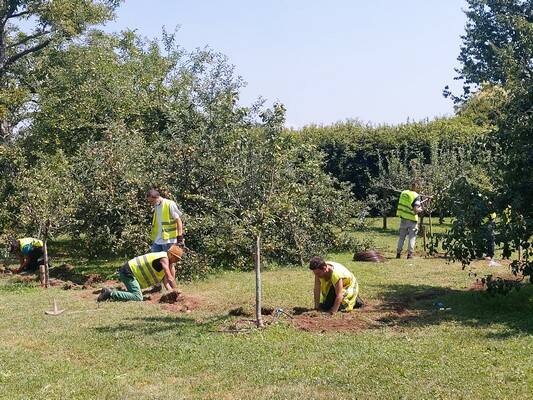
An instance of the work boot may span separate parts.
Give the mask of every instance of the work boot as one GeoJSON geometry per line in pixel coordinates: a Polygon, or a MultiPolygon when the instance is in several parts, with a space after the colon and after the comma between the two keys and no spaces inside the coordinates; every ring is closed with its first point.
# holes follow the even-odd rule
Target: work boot
{"type": "Polygon", "coordinates": [[[362,308],[364,305],[364,303],[362,299],[358,296],[357,295],[356,301],[354,307],[355,308],[362,308]]]}
{"type": "Polygon", "coordinates": [[[97,302],[100,302],[105,301],[111,298],[111,295],[112,291],[110,288],[106,287],[103,287],[98,297],[97,298],[97,302]]]}
{"type": "Polygon", "coordinates": [[[407,259],[413,259],[414,258],[412,254],[408,254],[407,257],[407,259]]]}
{"type": "Polygon", "coordinates": [[[400,259],[401,257],[401,253],[397,253],[396,255],[396,259],[400,259]]]}

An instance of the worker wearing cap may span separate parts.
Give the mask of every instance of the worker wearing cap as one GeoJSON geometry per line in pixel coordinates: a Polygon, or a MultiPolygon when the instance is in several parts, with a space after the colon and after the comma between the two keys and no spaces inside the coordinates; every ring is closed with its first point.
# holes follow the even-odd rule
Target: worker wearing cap
{"type": "Polygon", "coordinates": [[[418,189],[417,184],[413,184],[410,190],[404,190],[400,195],[396,215],[401,218],[399,233],[400,233],[397,248],[396,258],[400,258],[406,236],[408,236],[408,248],[407,257],[408,259],[413,258],[414,248],[415,248],[416,236],[418,232],[418,224],[419,218],[418,216],[422,211],[420,196],[416,191],[418,189]]]}
{"type": "Polygon", "coordinates": [[[34,272],[38,270],[40,265],[44,264],[43,242],[41,240],[34,238],[29,237],[15,240],[10,243],[10,252],[15,254],[19,257],[20,263],[20,267],[13,272],[19,273],[25,270],[29,272],[34,272]]]}
{"type": "Polygon", "coordinates": [[[354,308],[362,307],[363,303],[358,295],[359,290],[358,283],[355,277],[346,267],[339,263],[331,261],[324,261],[320,256],[314,256],[309,263],[309,267],[312,271],[315,277],[314,292],[314,305],[315,309],[328,312],[332,314],[338,311],[350,311],[354,308]]]}
{"type": "Polygon", "coordinates": [[[161,197],[159,192],[154,189],[150,189],[147,193],[147,200],[154,208],[152,221],[151,240],[152,240],[151,251],[154,252],[167,251],[171,246],[175,244],[182,247],[184,246],[184,239],[183,226],[181,218],[181,213],[174,201],[161,197]]]}
{"type": "Polygon", "coordinates": [[[176,288],[176,282],[171,270],[171,266],[180,260],[183,254],[183,248],[174,245],[166,252],[153,252],[133,258],[123,265],[118,271],[119,275],[119,279],[126,287],[128,291],[113,290],[107,287],[103,288],[97,299],[98,302],[110,299],[118,301],[143,301],[142,289],[156,285],[162,282],[167,289],[171,290],[176,288]]]}

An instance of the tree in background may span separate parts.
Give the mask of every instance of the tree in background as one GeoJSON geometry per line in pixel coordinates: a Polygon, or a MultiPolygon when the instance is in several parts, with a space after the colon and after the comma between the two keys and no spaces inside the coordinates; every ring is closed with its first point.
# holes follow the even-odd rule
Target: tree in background
{"type": "Polygon", "coordinates": [[[458,78],[464,81],[463,95],[452,97],[457,103],[462,104],[476,97],[477,93],[488,85],[504,95],[498,96],[501,106],[499,112],[492,116],[496,131],[494,138],[486,140],[486,146],[501,145],[501,152],[497,169],[494,169],[489,184],[482,188],[467,182],[460,185],[454,195],[466,205],[472,198],[484,200],[475,207],[464,206],[465,211],[455,215],[458,229],[450,231],[449,252],[456,254],[465,263],[469,263],[476,254],[458,251],[471,245],[472,238],[477,237],[482,226],[483,212],[491,210],[498,213],[497,240],[504,248],[504,255],[519,254],[523,249],[523,257],[517,257],[512,264],[512,272],[533,276],[532,244],[533,222],[533,176],[530,172],[533,166],[533,157],[531,151],[531,133],[533,129],[533,47],[533,2],[519,0],[468,0],[467,16],[468,20],[459,58],[461,65],[458,78]]]}
{"type": "MultiPolygon", "coordinates": [[[[424,215],[429,216],[429,236],[432,237],[432,215],[437,211],[441,214],[450,210],[451,205],[455,200],[450,190],[456,182],[463,178],[474,179],[479,182],[486,181],[486,171],[490,169],[491,163],[485,160],[481,165],[481,154],[485,154],[485,157],[492,157],[491,152],[483,152],[480,148],[472,146],[454,147],[447,147],[434,143],[431,147],[427,158],[422,154],[415,154],[403,152],[399,149],[392,151],[384,156],[380,156],[379,164],[379,173],[373,182],[376,192],[385,194],[378,201],[388,205],[392,195],[396,205],[399,194],[404,190],[409,189],[413,183],[417,182],[422,196],[424,215]]],[[[383,210],[389,212],[390,207],[383,210]]]]}
{"type": "Polygon", "coordinates": [[[45,157],[39,160],[35,166],[23,169],[17,176],[15,186],[16,195],[10,199],[14,206],[20,210],[13,222],[14,226],[25,232],[30,233],[43,240],[44,244],[45,268],[43,280],[47,288],[49,286],[48,259],[47,243],[50,238],[67,232],[69,227],[74,221],[74,215],[80,199],[80,192],[73,178],[72,168],[67,158],[60,151],[54,155],[45,157]]]}
{"type": "Polygon", "coordinates": [[[71,39],[81,34],[90,26],[104,22],[112,18],[114,9],[118,6],[121,0],[0,0],[0,138],[5,141],[11,138],[13,134],[13,127],[26,117],[26,113],[38,106],[38,97],[36,97],[36,83],[32,75],[33,67],[39,63],[34,58],[39,52],[49,46],[59,46],[71,39]]]}

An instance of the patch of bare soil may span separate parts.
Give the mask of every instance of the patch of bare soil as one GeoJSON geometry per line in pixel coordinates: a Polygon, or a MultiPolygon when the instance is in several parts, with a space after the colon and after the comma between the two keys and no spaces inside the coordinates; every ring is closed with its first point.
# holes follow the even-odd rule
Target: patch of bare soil
{"type": "Polygon", "coordinates": [[[487,277],[480,278],[476,278],[476,281],[469,287],[468,291],[488,291],[487,282],[491,282],[488,284],[504,286],[510,288],[516,287],[520,286],[524,278],[516,276],[511,273],[503,273],[495,276],[489,275],[491,279],[487,281],[487,277]]]}
{"type": "Polygon", "coordinates": [[[441,289],[432,289],[421,292],[399,296],[391,301],[386,301],[366,302],[363,307],[347,313],[340,312],[333,315],[311,309],[300,307],[294,307],[292,311],[292,319],[289,320],[293,326],[306,331],[317,332],[359,332],[363,330],[374,329],[385,326],[400,327],[408,325],[417,319],[422,317],[427,311],[413,308],[415,302],[434,299],[447,293],[447,289],[443,288],[441,289]]]}
{"type": "Polygon", "coordinates": [[[164,309],[171,312],[184,312],[188,313],[198,308],[201,304],[201,300],[194,296],[185,295],[180,290],[176,290],[172,291],[164,292],[158,291],[153,292],[144,296],[144,301],[160,305],[164,309]]]}

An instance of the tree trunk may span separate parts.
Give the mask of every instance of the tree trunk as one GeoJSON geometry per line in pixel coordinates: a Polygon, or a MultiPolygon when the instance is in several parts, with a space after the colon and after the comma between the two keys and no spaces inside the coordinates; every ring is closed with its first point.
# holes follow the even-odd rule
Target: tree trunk
{"type": "Polygon", "coordinates": [[[256,322],[258,327],[263,327],[263,323],[261,311],[261,267],[260,269],[261,263],[261,256],[260,252],[261,240],[261,236],[259,232],[256,237],[255,256],[255,265],[256,287],[256,322]]]}
{"type": "Polygon", "coordinates": [[[427,238],[425,226],[423,223],[424,217],[421,217],[419,222],[420,228],[422,234],[423,242],[423,249],[425,256],[427,253],[427,238]]]}
{"type": "Polygon", "coordinates": [[[43,242],[44,242],[44,274],[45,272],[44,281],[45,287],[48,288],[50,287],[49,276],[48,254],[47,247],[47,240],[46,236],[43,242]]]}
{"type": "Polygon", "coordinates": [[[385,211],[382,216],[383,222],[383,229],[386,230],[387,228],[387,216],[385,211]]]}
{"type": "Polygon", "coordinates": [[[429,200],[428,203],[429,211],[430,209],[429,213],[428,218],[429,216],[429,236],[431,240],[432,238],[432,226],[431,209],[431,200],[429,200]]]}

